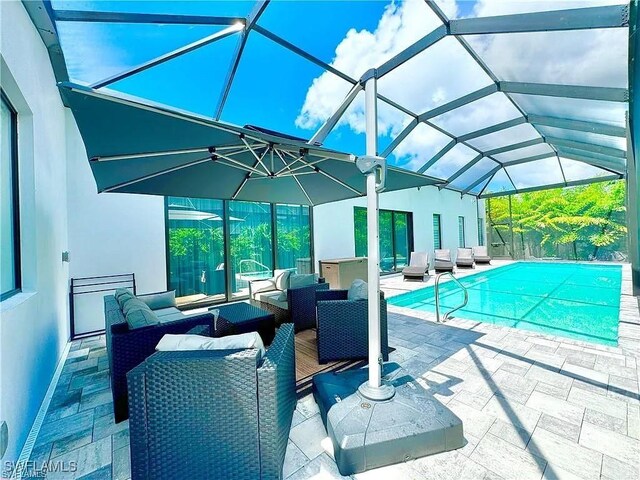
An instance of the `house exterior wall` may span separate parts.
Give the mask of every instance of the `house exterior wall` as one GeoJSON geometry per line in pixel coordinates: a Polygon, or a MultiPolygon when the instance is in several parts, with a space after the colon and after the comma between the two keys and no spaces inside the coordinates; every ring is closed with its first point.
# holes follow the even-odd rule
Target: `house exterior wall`
{"type": "MultiPolygon", "coordinates": [[[[453,257],[458,246],[458,216],[465,216],[465,244],[469,247],[478,245],[478,214],[484,219],[484,203],[481,199],[477,207],[475,197],[466,195],[461,198],[459,193],[448,190],[439,190],[435,187],[420,187],[407,190],[383,193],[379,196],[379,208],[383,209],[413,212],[414,251],[428,251],[432,260],[434,247],[433,214],[439,213],[441,216],[442,248],[451,248],[453,257]]],[[[356,198],[314,207],[314,245],[315,267],[318,272],[318,260],[355,256],[354,206],[366,207],[366,198],[356,198]]]]}

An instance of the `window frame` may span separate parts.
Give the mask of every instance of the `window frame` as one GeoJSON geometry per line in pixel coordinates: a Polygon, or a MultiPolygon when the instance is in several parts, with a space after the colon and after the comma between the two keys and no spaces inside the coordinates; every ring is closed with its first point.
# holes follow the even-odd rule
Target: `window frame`
{"type": "Polygon", "coordinates": [[[459,248],[466,248],[466,234],[465,217],[460,215],[458,217],[458,240],[459,248]]]}
{"type": "Polygon", "coordinates": [[[484,224],[484,218],[482,217],[478,217],[478,245],[480,246],[484,246],[485,242],[485,233],[486,235],[484,224]]]}
{"type": "Polygon", "coordinates": [[[438,230],[437,235],[438,243],[437,247],[435,244],[436,236],[435,228],[433,232],[434,246],[434,250],[441,249],[442,249],[442,218],[441,214],[437,213],[434,213],[432,217],[432,229],[435,225],[435,220],[437,217],[438,221],[438,230]]]}
{"type": "Polygon", "coordinates": [[[9,140],[10,144],[10,150],[12,201],[13,245],[14,277],[15,288],[0,294],[0,301],[3,301],[21,292],[22,288],[21,253],[20,218],[19,172],[18,151],[18,115],[17,111],[13,106],[4,90],[0,89],[0,101],[6,105],[10,113],[10,121],[11,135],[9,140]]]}

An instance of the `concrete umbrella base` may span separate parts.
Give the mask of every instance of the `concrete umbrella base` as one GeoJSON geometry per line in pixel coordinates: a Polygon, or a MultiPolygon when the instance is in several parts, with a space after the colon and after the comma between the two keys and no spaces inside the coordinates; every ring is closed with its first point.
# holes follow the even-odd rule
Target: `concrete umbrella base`
{"type": "Polygon", "coordinates": [[[357,388],[369,377],[366,368],[338,373],[324,373],[315,376],[313,380],[314,397],[319,407],[322,419],[333,445],[335,460],[341,475],[350,475],[383,466],[402,462],[420,457],[461,448],[464,444],[462,421],[454,414],[420,386],[395,363],[384,364],[383,381],[395,387],[395,395],[388,401],[372,401],[361,394],[357,388]]]}

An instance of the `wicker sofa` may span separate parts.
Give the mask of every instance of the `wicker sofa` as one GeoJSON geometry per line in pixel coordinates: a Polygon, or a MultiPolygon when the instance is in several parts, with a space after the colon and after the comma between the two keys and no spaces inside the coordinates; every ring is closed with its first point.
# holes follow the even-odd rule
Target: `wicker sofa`
{"type": "MultiPolygon", "coordinates": [[[[294,333],[293,324],[284,324],[279,328],[274,340],[263,358],[259,358],[258,350],[212,350],[157,352],[129,373],[131,471],[133,480],[189,478],[193,480],[233,478],[252,479],[281,479],[289,432],[296,403],[294,333]]],[[[199,326],[189,333],[207,334],[207,327],[199,326]]]]}
{"type": "Polygon", "coordinates": [[[316,291],[329,290],[329,284],[325,282],[323,278],[313,278],[313,283],[301,286],[290,286],[288,281],[281,282],[277,281],[277,275],[273,279],[251,281],[249,285],[251,303],[274,314],[277,324],[294,323],[296,332],[316,327],[316,291]]]}
{"type": "MultiPolygon", "coordinates": [[[[332,361],[366,358],[368,354],[368,302],[364,300],[348,300],[348,290],[328,290],[316,292],[317,312],[317,345],[319,362],[323,364],[332,361]]],[[[381,291],[380,308],[381,340],[381,349],[384,361],[388,361],[387,303],[381,291]]]]}
{"type": "Polygon", "coordinates": [[[165,314],[159,317],[166,319],[160,324],[134,329],[130,329],[120,306],[113,295],[104,296],[106,344],[109,361],[110,375],[115,422],[120,422],[128,418],[127,384],[126,377],[127,373],[142,362],[149,356],[154,353],[156,345],[165,334],[183,334],[198,325],[211,325],[214,317],[211,313],[203,313],[187,315],[182,313],[178,310],[163,309],[165,314]]]}

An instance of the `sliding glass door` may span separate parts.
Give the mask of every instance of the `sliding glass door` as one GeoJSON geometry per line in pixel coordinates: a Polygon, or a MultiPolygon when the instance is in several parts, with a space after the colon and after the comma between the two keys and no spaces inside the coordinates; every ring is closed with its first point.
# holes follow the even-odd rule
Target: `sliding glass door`
{"type": "Polygon", "coordinates": [[[271,204],[240,201],[229,201],[228,205],[229,219],[229,254],[231,273],[231,298],[244,297],[248,295],[248,283],[252,280],[268,278],[272,276],[273,270],[273,230],[271,204]]]}
{"type": "Polygon", "coordinates": [[[167,248],[168,260],[168,277],[169,289],[176,289],[176,296],[186,303],[221,300],[226,299],[224,249],[224,206],[222,200],[168,197],[166,213],[168,244],[167,248]]]}
{"type": "MultiPolygon", "coordinates": [[[[412,214],[408,212],[385,210],[379,210],[379,217],[380,273],[393,273],[401,270],[408,265],[410,253],[413,248],[413,235],[412,214]]],[[[360,207],[354,207],[355,249],[356,256],[367,256],[367,231],[366,208],[360,207]]]]}

